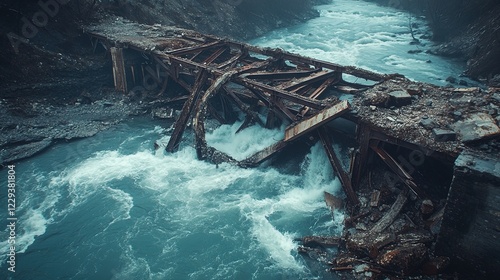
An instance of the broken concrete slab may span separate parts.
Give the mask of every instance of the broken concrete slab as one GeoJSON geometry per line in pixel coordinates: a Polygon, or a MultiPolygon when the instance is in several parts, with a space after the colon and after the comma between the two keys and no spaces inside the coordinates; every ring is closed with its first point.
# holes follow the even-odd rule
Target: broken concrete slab
{"type": "Polygon", "coordinates": [[[464,120],[456,122],[453,126],[453,129],[459,133],[463,142],[468,142],[475,141],[498,136],[500,135],[500,128],[496,124],[494,119],[489,115],[485,113],[477,113],[470,116],[464,120]]]}

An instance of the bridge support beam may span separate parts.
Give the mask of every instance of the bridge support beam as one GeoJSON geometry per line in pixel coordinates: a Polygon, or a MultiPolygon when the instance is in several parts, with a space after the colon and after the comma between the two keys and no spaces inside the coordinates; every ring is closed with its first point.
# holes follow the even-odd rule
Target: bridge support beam
{"type": "Polygon", "coordinates": [[[116,90],[125,93],[127,93],[127,82],[125,68],[125,63],[123,55],[123,48],[111,47],[110,51],[111,53],[113,69],[114,85],[116,90]]]}

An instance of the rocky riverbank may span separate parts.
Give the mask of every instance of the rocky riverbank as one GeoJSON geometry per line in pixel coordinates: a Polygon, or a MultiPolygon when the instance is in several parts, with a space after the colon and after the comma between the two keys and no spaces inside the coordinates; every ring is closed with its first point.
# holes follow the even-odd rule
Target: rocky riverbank
{"type": "Polygon", "coordinates": [[[500,2],[493,0],[458,1],[450,0],[444,0],[440,1],[426,0],[419,1],[411,0],[368,0],[411,12],[415,14],[425,16],[433,32],[433,39],[437,45],[427,50],[434,54],[459,59],[467,63],[467,68],[464,74],[472,78],[496,87],[500,87],[500,65],[495,62],[500,60],[500,2]]]}
{"type": "Polygon", "coordinates": [[[83,25],[100,19],[120,15],[144,23],[156,23],[185,27],[216,35],[229,36],[240,39],[246,39],[260,35],[273,29],[297,23],[319,15],[312,5],[327,2],[329,0],[291,1],[277,0],[273,2],[228,0],[211,1],[183,0],[165,2],[152,0],[139,2],[125,0],[103,1],[70,1],[64,4],[53,1],[6,1],[0,4],[0,84],[1,134],[0,139],[0,165],[32,156],[57,142],[92,136],[133,115],[152,113],[161,102],[156,96],[154,102],[146,96],[131,96],[117,95],[114,91],[110,57],[100,54],[95,56],[90,39],[81,32],[83,25]]]}

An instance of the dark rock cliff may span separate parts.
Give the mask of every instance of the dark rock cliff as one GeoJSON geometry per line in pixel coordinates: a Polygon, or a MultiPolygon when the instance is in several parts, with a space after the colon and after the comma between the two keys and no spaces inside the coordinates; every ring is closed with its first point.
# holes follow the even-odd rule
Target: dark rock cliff
{"type": "Polygon", "coordinates": [[[30,0],[24,1],[4,0],[0,5],[0,79],[1,87],[0,96],[9,96],[49,94],[52,98],[57,91],[66,94],[85,84],[86,90],[92,91],[99,88],[109,82],[109,70],[99,71],[109,66],[107,60],[93,56],[89,39],[81,33],[80,25],[103,17],[120,16],[142,23],[172,25],[221,36],[227,36],[242,40],[258,36],[275,28],[292,25],[319,15],[312,5],[330,2],[330,0],[171,0],[146,0],[142,1],[120,0],[30,0]]]}

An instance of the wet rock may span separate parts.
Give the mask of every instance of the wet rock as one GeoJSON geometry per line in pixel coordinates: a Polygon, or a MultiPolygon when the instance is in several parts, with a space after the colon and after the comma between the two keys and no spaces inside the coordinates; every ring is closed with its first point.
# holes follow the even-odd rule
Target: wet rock
{"type": "Polygon", "coordinates": [[[175,118],[174,110],[170,108],[156,108],[151,110],[151,114],[153,118],[164,119],[171,119],[175,118]]]}
{"type": "Polygon", "coordinates": [[[339,245],[341,238],[337,237],[327,236],[306,236],[301,239],[303,245],[307,247],[315,248],[316,247],[335,247],[339,245]]]}
{"type": "Polygon", "coordinates": [[[0,152],[0,165],[2,165],[13,162],[17,160],[25,158],[30,157],[42,151],[48,147],[52,144],[52,139],[47,139],[45,140],[39,141],[21,145],[19,145],[11,149],[2,149],[0,152]]]}
{"type": "Polygon", "coordinates": [[[462,112],[460,111],[454,111],[453,114],[454,117],[457,118],[461,118],[462,116],[462,112]]]}
{"type": "Polygon", "coordinates": [[[432,130],[435,141],[440,142],[455,141],[456,139],[456,133],[453,131],[445,129],[434,128],[433,130],[432,130]]]}
{"type": "Polygon", "coordinates": [[[429,118],[422,118],[419,124],[423,127],[429,130],[430,130],[436,127],[436,124],[433,119],[429,118]]]}
{"type": "Polygon", "coordinates": [[[343,206],[343,200],[325,191],[324,193],[324,197],[326,205],[332,210],[330,211],[338,210],[342,208],[343,206]]]}
{"type": "Polygon", "coordinates": [[[307,247],[308,246],[299,246],[297,249],[299,254],[307,255],[309,258],[319,262],[325,263],[328,262],[329,257],[328,256],[327,252],[324,251],[320,249],[307,247]]]}
{"type": "Polygon", "coordinates": [[[458,84],[464,86],[468,86],[468,85],[467,81],[460,79],[462,80],[459,80],[458,84]]]}
{"type": "Polygon", "coordinates": [[[407,273],[416,270],[428,257],[428,249],[424,244],[420,243],[416,244],[407,245],[386,251],[379,256],[376,261],[378,264],[389,269],[400,271],[407,273]]]}
{"type": "Polygon", "coordinates": [[[498,74],[496,75],[488,81],[488,85],[491,87],[500,87],[500,74],[498,74]]]}
{"type": "Polygon", "coordinates": [[[422,53],[422,50],[409,50],[408,53],[411,54],[415,54],[422,53]]]}
{"type": "Polygon", "coordinates": [[[450,83],[455,84],[456,82],[456,78],[452,76],[448,76],[450,77],[447,77],[445,81],[449,82],[450,83]]]}

